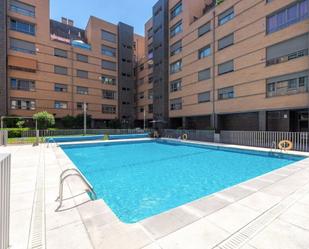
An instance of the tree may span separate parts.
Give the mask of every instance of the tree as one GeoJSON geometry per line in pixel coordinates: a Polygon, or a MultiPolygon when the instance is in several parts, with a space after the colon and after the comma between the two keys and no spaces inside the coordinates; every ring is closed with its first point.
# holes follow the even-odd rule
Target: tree
{"type": "Polygon", "coordinates": [[[25,121],[23,120],[18,120],[20,121],[16,122],[16,126],[19,128],[23,128],[24,124],[25,126],[25,121]]]}
{"type": "Polygon", "coordinates": [[[69,129],[75,128],[75,117],[70,115],[68,115],[63,118],[61,120],[64,128],[71,128],[69,129]]]}
{"type": "Polygon", "coordinates": [[[38,125],[38,129],[46,129],[51,127],[55,125],[55,119],[53,115],[45,111],[41,112],[40,112],[33,115],[33,119],[37,121],[38,125]]]}

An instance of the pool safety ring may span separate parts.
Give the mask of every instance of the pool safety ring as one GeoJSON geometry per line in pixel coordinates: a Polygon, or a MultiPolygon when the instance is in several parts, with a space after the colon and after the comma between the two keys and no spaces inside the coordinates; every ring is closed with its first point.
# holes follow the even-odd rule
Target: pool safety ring
{"type": "Polygon", "coordinates": [[[293,143],[291,141],[287,140],[283,140],[279,142],[278,147],[280,150],[291,150],[293,147],[293,143]]]}
{"type": "Polygon", "coordinates": [[[187,134],[183,134],[182,136],[182,140],[187,140],[188,139],[188,135],[187,134]]]}

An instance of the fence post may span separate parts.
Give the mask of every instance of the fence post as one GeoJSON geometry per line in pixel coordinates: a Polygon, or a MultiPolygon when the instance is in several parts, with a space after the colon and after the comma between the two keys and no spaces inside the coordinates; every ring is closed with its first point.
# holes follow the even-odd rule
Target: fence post
{"type": "Polygon", "coordinates": [[[0,154],[0,222],[0,249],[7,249],[9,248],[9,244],[10,214],[10,186],[11,164],[11,158],[10,154],[0,154]]]}

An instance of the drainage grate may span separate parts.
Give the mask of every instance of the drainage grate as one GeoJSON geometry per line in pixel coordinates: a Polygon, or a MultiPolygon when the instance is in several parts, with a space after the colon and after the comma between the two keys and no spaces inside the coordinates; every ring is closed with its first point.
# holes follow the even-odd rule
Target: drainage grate
{"type": "Polygon", "coordinates": [[[43,147],[42,145],[40,149],[39,162],[37,172],[36,186],[32,213],[30,230],[28,244],[28,249],[45,249],[45,188],[44,184],[45,172],[45,164],[43,147]]]}
{"type": "Polygon", "coordinates": [[[246,226],[242,228],[235,233],[230,236],[225,240],[219,244],[212,248],[215,249],[234,249],[239,248],[249,241],[256,234],[263,229],[280,215],[287,209],[291,206],[299,199],[308,192],[308,184],[305,187],[297,191],[293,194],[289,196],[282,201],[266,211],[246,225],[246,226]]]}

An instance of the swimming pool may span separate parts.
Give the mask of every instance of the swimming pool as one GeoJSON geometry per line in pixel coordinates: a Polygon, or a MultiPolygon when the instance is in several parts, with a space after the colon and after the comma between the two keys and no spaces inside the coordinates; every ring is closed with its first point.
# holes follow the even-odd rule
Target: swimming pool
{"type": "Polygon", "coordinates": [[[113,143],[78,145],[65,145],[61,146],[64,151],[91,183],[96,191],[98,198],[102,198],[122,221],[128,223],[133,223],[200,198],[287,165],[304,158],[301,157],[289,156],[269,156],[266,152],[232,149],[226,149],[222,147],[206,146],[177,142],[157,140],[159,141],[120,142],[113,143]]]}

